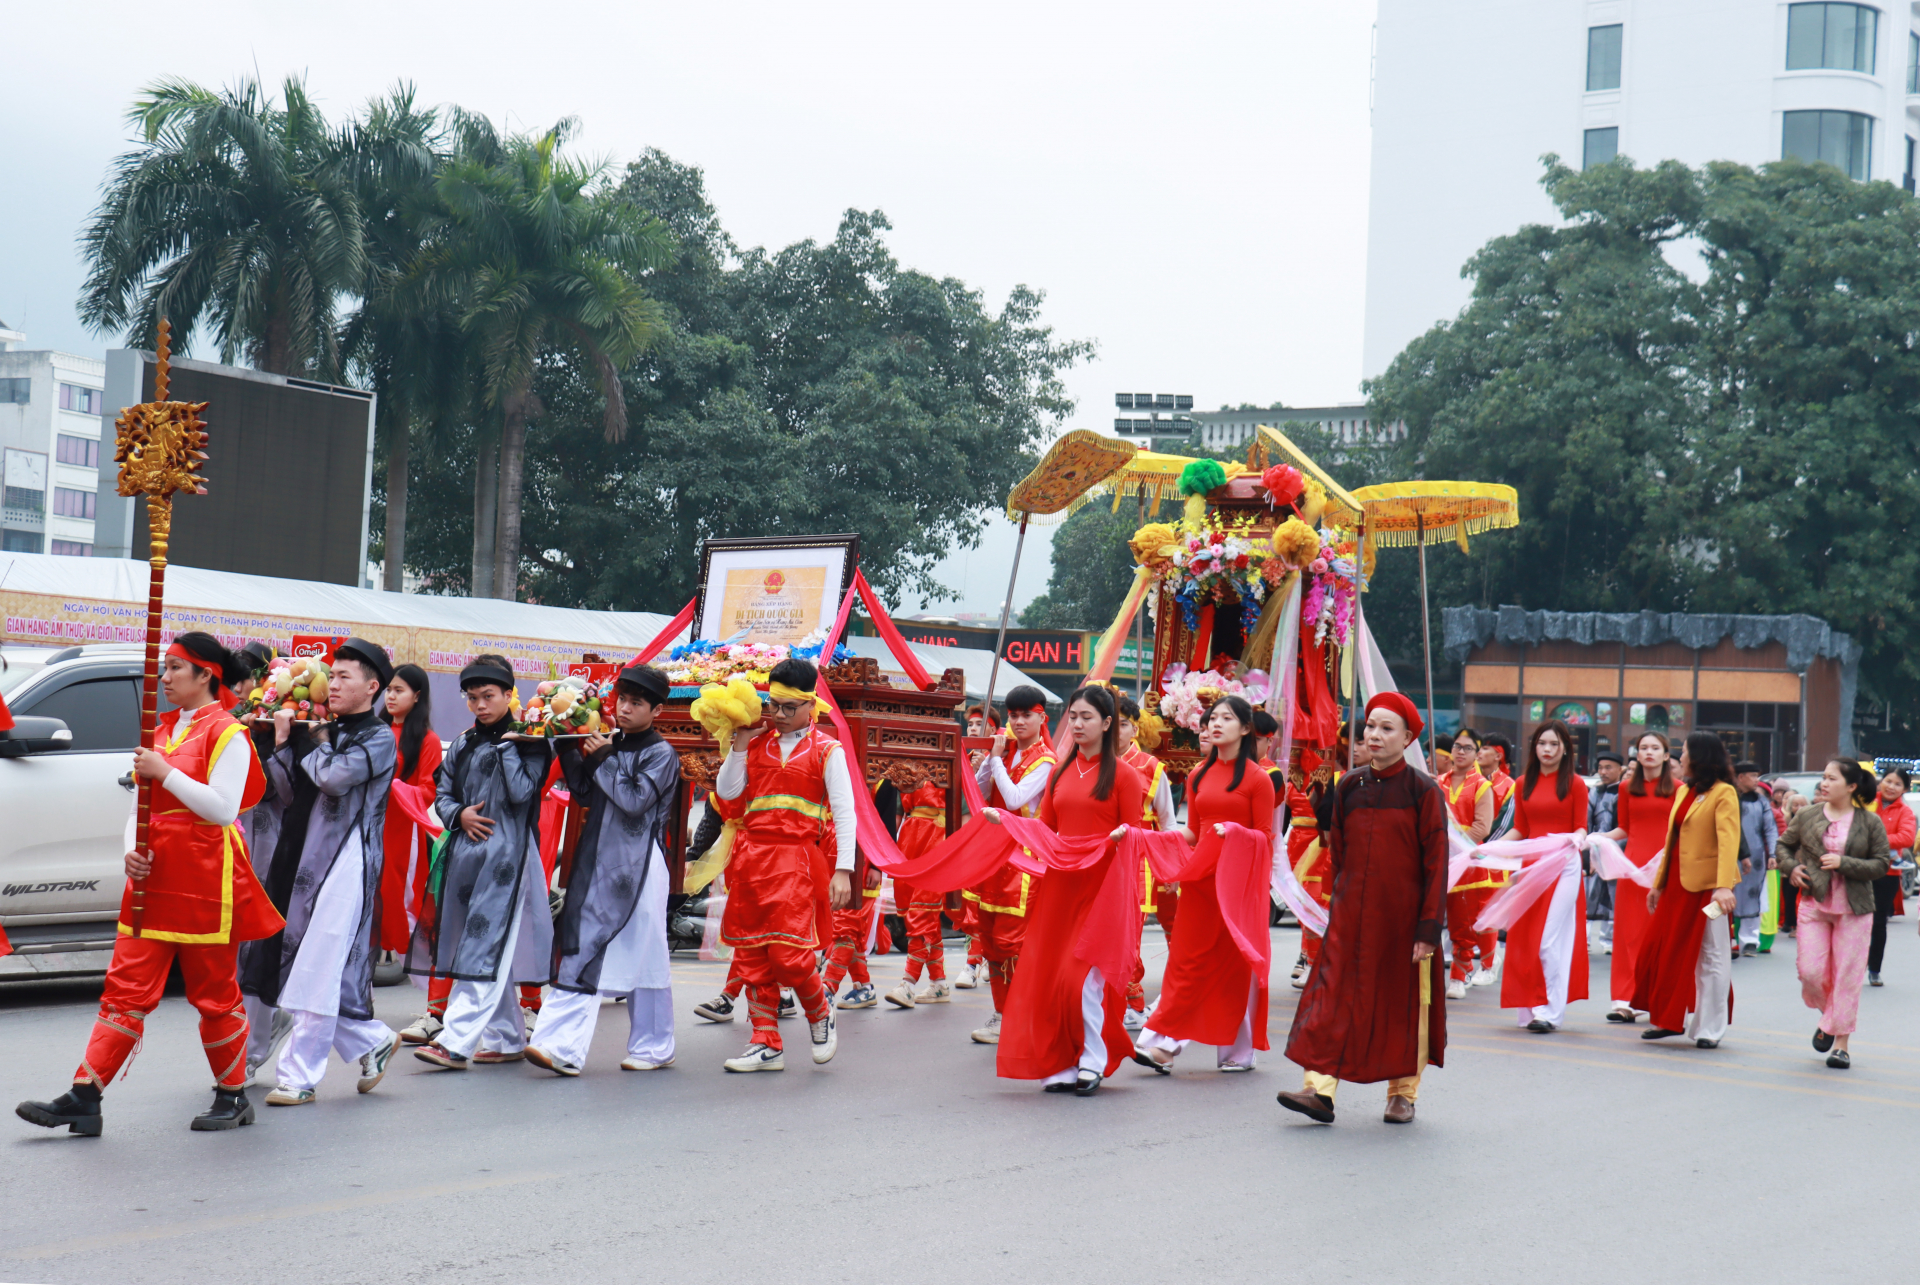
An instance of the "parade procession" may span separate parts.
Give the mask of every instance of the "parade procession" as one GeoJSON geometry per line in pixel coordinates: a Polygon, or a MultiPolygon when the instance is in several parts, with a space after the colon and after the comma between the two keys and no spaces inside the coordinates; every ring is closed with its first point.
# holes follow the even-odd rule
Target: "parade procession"
{"type": "Polygon", "coordinates": [[[1737,1273],[1891,1284],[1920,1273],[1905,1219],[1920,1076],[1920,543],[1920,3],[1336,0],[1155,6],[612,6],[204,6],[167,12],[104,0],[10,13],[0,198],[0,1042],[0,1285],[594,1281],[1010,1281],[1688,1282],[1737,1273]]]}

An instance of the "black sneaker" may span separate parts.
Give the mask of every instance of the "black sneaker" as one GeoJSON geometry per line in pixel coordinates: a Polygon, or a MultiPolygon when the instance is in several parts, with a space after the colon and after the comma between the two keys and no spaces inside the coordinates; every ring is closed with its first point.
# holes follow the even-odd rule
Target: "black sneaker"
{"type": "Polygon", "coordinates": [[[798,1007],[797,998],[793,992],[783,989],[781,995],[777,1010],[777,1019],[784,1019],[791,1018],[799,1011],[798,1007]]]}
{"type": "Polygon", "coordinates": [[[231,1090],[215,1087],[213,1104],[207,1111],[193,1118],[190,1124],[191,1131],[223,1131],[253,1124],[255,1120],[255,1109],[249,1101],[243,1088],[231,1090]]]}
{"type": "Polygon", "coordinates": [[[723,993],[718,996],[695,1006],[694,1011],[695,1015],[709,1022],[726,1023],[734,1020],[734,1000],[728,995],[723,993]]]}
{"type": "Polygon", "coordinates": [[[47,1128],[67,1126],[70,1133],[85,1136],[102,1136],[103,1118],[100,1107],[101,1095],[98,1086],[77,1085],[50,1102],[24,1101],[17,1105],[16,1114],[25,1121],[47,1128]]]}

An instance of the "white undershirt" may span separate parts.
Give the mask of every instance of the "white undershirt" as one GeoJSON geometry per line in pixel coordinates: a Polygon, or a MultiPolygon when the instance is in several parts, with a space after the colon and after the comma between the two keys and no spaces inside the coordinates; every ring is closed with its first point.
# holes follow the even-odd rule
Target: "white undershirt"
{"type": "MultiPolygon", "coordinates": [[[[823,775],[836,838],[836,869],[852,871],[855,867],[857,846],[857,822],[852,782],[847,769],[845,751],[830,739],[822,737],[819,750],[824,756],[823,775]]],[[[715,794],[730,801],[740,797],[747,785],[747,749],[750,742],[736,737],[735,744],[716,777],[715,794]]],[[[797,744],[814,729],[804,728],[778,736],[781,763],[786,764],[797,744]]]]}
{"type": "MultiPolygon", "coordinates": [[[[243,730],[231,738],[213,766],[207,783],[198,782],[179,769],[171,769],[159,784],[201,819],[218,826],[230,825],[238,817],[254,752],[251,739],[243,730]]],[[[219,710],[218,704],[210,704],[193,711],[182,710],[174,730],[174,741],[183,740],[195,715],[204,710],[219,710]]],[[[133,849],[137,823],[138,795],[136,790],[124,836],[124,847],[129,850],[133,849]]]]}
{"type": "Polygon", "coordinates": [[[1001,804],[1010,810],[1020,812],[1041,795],[1049,781],[1053,764],[1042,762],[1017,783],[1013,781],[1002,757],[990,755],[976,773],[976,780],[984,787],[988,784],[989,776],[998,793],[1001,804]]]}

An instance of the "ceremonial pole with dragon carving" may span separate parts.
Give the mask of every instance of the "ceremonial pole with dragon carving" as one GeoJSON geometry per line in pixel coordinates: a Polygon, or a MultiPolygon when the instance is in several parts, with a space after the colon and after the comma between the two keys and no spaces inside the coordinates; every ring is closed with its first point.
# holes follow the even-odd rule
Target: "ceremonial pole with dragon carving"
{"type": "MultiPolygon", "coordinates": [[[[141,748],[153,749],[156,728],[164,584],[174,493],[207,494],[204,480],[198,476],[208,441],[205,422],[199,417],[209,404],[169,401],[170,323],[164,318],[159,322],[154,400],[127,407],[116,421],[115,461],[120,465],[117,493],[125,497],[147,497],[150,550],[150,576],[141,713],[141,748]]],[[[149,831],[154,781],[140,776],[135,847],[150,858],[149,831]]],[[[140,937],[144,911],[144,880],[133,881],[130,935],[140,937]]]]}

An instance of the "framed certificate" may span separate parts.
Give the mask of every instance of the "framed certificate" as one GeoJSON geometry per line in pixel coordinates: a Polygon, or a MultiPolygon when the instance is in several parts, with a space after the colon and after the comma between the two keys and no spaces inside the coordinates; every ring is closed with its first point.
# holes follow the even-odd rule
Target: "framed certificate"
{"type": "Polygon", "coordinates": [[[694,634],[699,639],[748,641],[792,644],[831,625],[857,565],[859,536],[849,535],[715,539],[702,541],[700,587],[694,634]]]}

